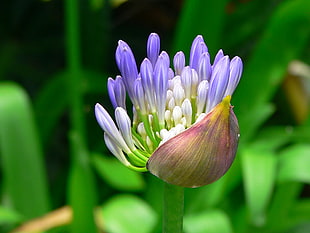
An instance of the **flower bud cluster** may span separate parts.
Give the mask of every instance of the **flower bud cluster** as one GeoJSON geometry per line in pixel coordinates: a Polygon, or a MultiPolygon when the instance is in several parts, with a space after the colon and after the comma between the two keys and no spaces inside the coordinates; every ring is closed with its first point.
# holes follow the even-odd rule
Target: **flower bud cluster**
{"type": "MultiPolygon", "coordinates": [[[[100,104],[96,104],[95,109],[96,118],[104,132],[104,137],[107,147],[124,165],[134,170],[141,171],[150,170],[154,175],[163,176],[157,174],[158,169],[150,165],[150,161],[155,161],[156,167],[160,165],[160,161],[153,158],[163,156],[157,156],[159,149],[174,139],[177,135],[190,134],[194,139],[190,129],[204,121],[210,129],[210,120],[204,120],[215,115],[221,117],[219,112],[226,116],[226,121],[216,121],[212,123],[218,128],[225,127],[224,133],[239,134],[236,119],[229,105],[230,98],[239,82],[242,72],[242,61],[238,56],[231,59],[220,50],[216,55],[211,65],[208,49],[202,36],[197,36],[192,43],[188,67],[186,65],[184,52],[180,51],[173,58],[173,68],[170,67],[170,56],[164,51],[160,52],[160,40],[157,34],[151,33],[147,42],[147,57],[142,61],[139,71],[133,53],[127,43],[123,41],[119,41],[115,56],[117,64],[121,74],[114,79],[108,78],[108,90],[110,99],[115,110],[115,123],[107,112],[100,104]],[[131,122],[127,109],[131,109],[126,106],[126,92],[132,103],[133,115],[131,122]],[[226,105],[214,110],[226,98],[226,105]],[[215,124],[219,122],[227,126],[215,124]],[[236,132],[230,132],[232,127],[236,132]]],[[[230,135],[223,135],[230,141],[230,135]]],[[[211,134],[201,134],[212,138],[211,134]]],[[[181,182],[177,185],[187,186],[181,182]]],[[[237,144],[236,139],[231,142],[237,144]]],[[[178,144],[185,143],[178,140],[178,144]]],[[[173,147],[179,147],[176,143],[173,147]]],[[[168,179],[167,182],[175,182],[168,179]]]]}

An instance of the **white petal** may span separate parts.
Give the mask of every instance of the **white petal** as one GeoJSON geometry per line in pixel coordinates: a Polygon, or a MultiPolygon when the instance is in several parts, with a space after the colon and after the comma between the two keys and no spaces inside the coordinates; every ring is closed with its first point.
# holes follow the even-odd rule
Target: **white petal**
{"type": "Polygon", "coordinates": [[[131,122],[129,117],[124,109],[120,107],[117,107],[115,110],[115,117],[117,124],[124,139],[129,148],[133,151],[136,149],[133,143],[132,135],[131,130],[131,122]]]}
{"type": "Polygon", "coordinates": [[[192,117],[192,108],[191,103],[189,99],[185,99],[182,104],[182,111],[184,116],[186,120],[186,127],[189,127],[191,125],[192,117]]]}
{"type": "Polygon", "coordinates": [[[98,122],[101,127],[118,145],[125,153],[129,153],[131,151],[130,150],[119,131],[118,130],[114,122],[107,111],[99,104],[96,104],[95,109],[95,115],[98,122]]]}
{"type": "Polygon", "coordinates": [[[177,106],[173,109],[172,115],[175,125],[179,124],[181,120],[182,116],[182,111],[181,107],[177,106]]]}
{"type": "Polygon", "coordinates": [[[105,143],[107,147],[114,156],[126,166],[129,166],[130,164],[128,160],[126,158],[123,152],[120,147],[118,147],[117,143],[115,143],[113,139],[106,133],[104,133],[104,137],[105,143]]]}

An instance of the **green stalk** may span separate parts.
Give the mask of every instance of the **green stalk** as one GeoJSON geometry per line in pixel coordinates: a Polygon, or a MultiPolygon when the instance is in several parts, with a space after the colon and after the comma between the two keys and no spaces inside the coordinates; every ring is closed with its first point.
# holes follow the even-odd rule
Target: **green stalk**
{"type": "Polygon", "coordinates": [[[164,187],[163,214],[163,233],[181,233],[183,228],[183,220],[184,198],[184,188],[166,183],[164,183],[164,187]]]}
{"type": "Polygon", "coordinates": [[[68,82],[70,92],[71,112],[70,116],[71,124],[73,130],[79,132],[80,136],[85,134],[84,121],[84,117],[82,111],[83,107],[82,96],[80,85],[81,81],[81,64],[80,51],[79,28],[78,5],[79,1],[73,0],[67,0],[65,5],[66,25],[66,52],[67,68],[69,73],[69,77],[68,82]]]}
{"type": "Polygon", "coordinates": [[[82,80],[81,53],[80,53],[79,8],[79,3],[82,1],[74,0],[65,0],[65,5],[66,54],[68,74],[68,89],[70,100],[70,119],[71,127],[69,135],[71,154],[71,169],[68,184],[68,195],[69,203],[72,207],[73,211],[73,218],[71,226],[71,232],[78,233],[82,233],[86,232],[91,233],[96,233],[96,227],[93,213],[96,203],[96,195],[94,179],[89,163],[88,157],[88,153],[85,136],[85,122],[83,108],[83,95],[81,86],[82,80]]]}

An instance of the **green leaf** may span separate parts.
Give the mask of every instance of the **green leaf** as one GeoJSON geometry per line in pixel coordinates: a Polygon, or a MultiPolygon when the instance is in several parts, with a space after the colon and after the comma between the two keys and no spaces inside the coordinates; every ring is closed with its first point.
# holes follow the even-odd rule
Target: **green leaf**
{"type": "Polygon", "coordinates": [[[226,14],[225,11],[227,0],[208,1],[194,0],[186,0],[182,9],[179,19],[175,35],[173,51],[175,52],[181,50],[187,49],[189,50],[192,42],[196,35],[203,35],[210,52],[214,57],[216,52],[219,48],[219,43],[221,39],[221,35],[226,14]]]}
{"type": "MultiPolygon", "coordinates": [[[[67,71],[63,71],[52,76],[44,87],[40,91],[36,97],[34,105],[35,111],[37,118],[39,129],[43,144],[47,143],[53,130],[61,117],[67,109],[69,102],[68,80],[71,74],[67,71]]],[[[80,73],[83,82],[79,84],[80,88],[82,89],[83,93],[102,93],[106,92],[106,76],[93,71],[85,70],[81,70],[80,73]]]]}
{"type": "Polygon", "coordinates": [[[253,126],[244,123],[251,122],[255,123],[250,113],[270,100],[281,83],[287,68],[288,63],[293,59],[297,59],[308,45],[308,39],[310,35],[310,16],[309,11],[310,5],[310,1],[306,0],[297,0],[293,1],[285,1],[281,4],[273,15],[270,22],[253,52],[249,61],[244,64],[244,72],[241,81],[233,98],[233,102],[235,105],[235,112],[239,119],[240,129],[244,129],[244,134],[252,133],[258,126],[254,124],[253,126]]]}
{"type": "Polygon", "coordinates": [[[58,121],[66,109],[68,105],[69,99],[67,88],[67,84],[68,74],[64,72],[53,75],[49,80],[46,85],[42,88],[38,94],[35,99],[34,108],[36,115],[40,133],[42,140],[43,144],[45,144],[49,141],[52,131],[55,127],[57,125],[58,121]]]}
{"type": "Polygon", "coordinates": [[[20,222],[24,219],[23,218],[22,216],[11,209],[0,206],[0,224],[15,224],[20,222]]]}
{"type": "Polygon", "coordinates": [[[129,195],[119,195],[114,197],[102,206],[101,213],[102,220],[103,224],[103,229],[105,232],[116,233],[145,233],[152,232],[152,230],[155,226],[157,219],[157,217],[155,213],[147,203],[140,199],[135,196],[129,195]]]}
{"type": "MultiPolygon", "coordinates": [[[[295,142],[302,143],[306,143],[310,142],[310,133],[309,135],[310,129],[310,125],[303,125],[305,126],[300,126],[293,129],[292,134],[292,140],[295,142]]],[[[309,115],[310,117],[310,114],[309,115]]]]}
{"type": "Polygon", "coordinates": [[[287,232],[288,226],[292,224],[290,220],[291,218],[292,211],[298,200],[303,188],[303,184],[298,182],[288,182],[284,183],[278,184],[275,190],[270,208],[268,214],[268,221],[266,225],[271,232],[287,232]]]}
{"type": "Polygon", "coordinates": [[[286,144],[291,140],[293,134],[294,128],[290,127],[278,126],[274,126],[270,127],[266,127],[261,130],[258,135],[256,135],[255,141],[251,143],[251,147],[254,147],[261,150],[274,152],[278,150],[286,144]]]}
{"type": "Polygon", "coordinates": [[[205,232],[212,233],[231,233],[233,232],[232,227],[230,220],[225,212],[218,210],[208,210],[210,211],[205,211],[198,214],[186,216],[184,218],[184,229],[186,233],[207,233],[205,232]]]}
{"type": "Polygon", "coordinates": [[[310,214],[310,198],[301,200],[294,204],[291,211],[290,211],[288,219],[291,226],[295,226],[304,222],[308,222],[309,224],[310,214]]]}
{"type": "Polygon", "coordinates": [[[290,147],[281,152],[279,156],[279,164],[278,181],[282,182],[293,181],[302,182],[310,184],[310,144],[298,144],[290,147]]]}
{"type": "MultiPolygon", "coordinates": [[[[256,106],[256,108],[252,110],[254,111],[249,111],[245,114],[240,114],[236,117],[241,118],[239,121],[241,135],[240,139],[244,142],[248,141],[263,123],[264,122],[269,118],[274,111],[274,106],[270,104],[261,104],[263,105],[256,106]],[[246,115],[245,119],[244,115],[246,115]]],[[[238,105],[233,109],[238,109],[238,105]]]]}
{"type": "Polygon", "coordinates": [[[144,189],[145,185],[144,181],[142,177],[142,174],[131,170],[126,167],[115,158],[108,158],[101,155],[94,155],[92,160],[94,165],[98,172],[101,176],[108,184],[117,189],[124,191],[139,191],[144,189]]]}
{"type": "Polygon", "coordinates": [[[265,214],[268,203],[269,203],[274,186],[275,181],[277,160],[275,156],[269,152],[258,150],[253,149],[255,148],[247,148],[241,151],[242,161],[242,168],[243,174],[246,199],[251,215],[252,222],[257,226],[262,226],[265,222],[265,214]]]}
{"type": "Polygon", "coordinates": [[[30,102],[27,95],[22,88],[13,83],[1,83],[0,88],[0,152],[2,163],[4,190],[14,209],[22,215],[28,218],[36,217],[45,213],[49,210],[49,200],[46,177],[42,152],[41,150],[30,102]]]}

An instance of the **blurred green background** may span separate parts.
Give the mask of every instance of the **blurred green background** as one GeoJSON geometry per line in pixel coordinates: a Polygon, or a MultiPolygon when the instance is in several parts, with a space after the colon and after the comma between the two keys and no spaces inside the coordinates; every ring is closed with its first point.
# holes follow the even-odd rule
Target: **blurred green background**
{"type": "Polygon", "coordinates": [[[310,119],[309,115],[310,89],[310,0],[137,0],[133,1],[81,0],[14,0],[2,1],[0,9],[0,147],[0,232],[63,232],[154,233],[161,232],[162,200],[162,183],[150,174],[139,174],[128,170],[109,153],[103,142],[103,134],[94,117],[94,103],[99,102],[112,111],[106,88],[107,77],[119,74],[114,59],[114,53],[119,39],[125,40],[131,47],[139,64],[146,55],[146,41],[150,32],[157,32],[161,38],[161,49],[169,52],[172,58],[174,52],[183,50],[188,56],[191,42],[197,34],[203,35],[208,46],[212,59],[221,47],[230,57],[237,55],[244,60],[244,73],[232,101],[240,125],[241,139],[236,160],[228,173],[218,181],[210,185],[195,189],[185,189],[185,204],[184,233],[310,233],[310,119]]]}

